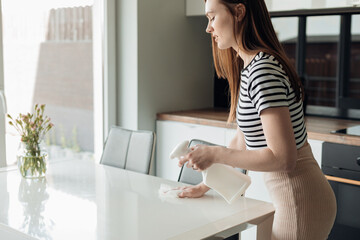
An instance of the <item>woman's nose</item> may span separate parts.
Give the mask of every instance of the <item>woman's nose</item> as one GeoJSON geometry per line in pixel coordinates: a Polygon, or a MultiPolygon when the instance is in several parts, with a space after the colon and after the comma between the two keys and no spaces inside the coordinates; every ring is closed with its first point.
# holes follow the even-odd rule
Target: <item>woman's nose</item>
{"type": "Polygon", "coordinates": [[[209,33],[210,33],[214,30],[213,29],[209,23],[206,28],[206,32],[209,33]]]}

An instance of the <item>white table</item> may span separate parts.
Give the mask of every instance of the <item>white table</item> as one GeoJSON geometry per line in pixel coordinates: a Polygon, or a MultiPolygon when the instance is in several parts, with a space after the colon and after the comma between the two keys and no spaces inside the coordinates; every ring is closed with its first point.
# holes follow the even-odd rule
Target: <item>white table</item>
{"type": "Polygon", "coordinates": [[[0,239],[49,239],[58,240],[84,239],[89,240],[96,239],[100,240],[121,239],[127,240],[136,239],[158,240],[165,239],[184,240],[209,238],[216,239],[220,236],[229,236],[250,226],[257,225],[257,239],[270,239],[274,210],[272,204],[242,197],[237,201],[230,205],[216,193],[211,190],[203,198],[195,199],[163,198],[159,193],[161,183],[176,187],[184,184],[155,177],[97,164],[91,161],[75,160],[53,163],[49,164],[46,179],[40,181],[23,179],[17,170],[0,171],[0,239]]]}

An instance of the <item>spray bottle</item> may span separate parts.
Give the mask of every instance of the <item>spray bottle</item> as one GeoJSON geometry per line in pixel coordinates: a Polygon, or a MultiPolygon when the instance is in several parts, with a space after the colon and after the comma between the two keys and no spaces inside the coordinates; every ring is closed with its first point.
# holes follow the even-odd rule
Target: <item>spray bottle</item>
{"type": "MultiPolygon", "coordinates": [[[[229,204],[233,202],[245,193],[246,189],[248,188],[251,183],[250,177],[244,174],[238,170],[228,165],[223,164],[215,163],[208,168],[202,172],[203,179],[203,183],[221,195],[229,204]]],[[[176,146],[170,155],[170,159],[179,158],[183,156],[192,151],[188,147],[189,141],[183,141],[176,146]]]]}

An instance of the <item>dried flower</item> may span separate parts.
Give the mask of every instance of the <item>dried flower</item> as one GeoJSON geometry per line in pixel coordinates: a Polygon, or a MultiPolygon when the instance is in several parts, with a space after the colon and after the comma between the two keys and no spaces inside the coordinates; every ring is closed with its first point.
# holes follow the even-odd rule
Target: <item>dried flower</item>
{"type": "Polygon", "coordinates": [[[40,142],[48,131],[54,126],[50,121],[50,117],[44,115],[45,104],[40,105],[36,104],[34,108],[34,113],[21,114],[15,119],[9,114],[6,116],[10,119],[9,124],[17,130],[21,137],[21,141],[26,145],[26,149],[28,150],[29,156],[25,157],[29,159],[30,163],[19,169],[24,177],[26,171],[30,168],[33,173],[35,170],[45,172],[46,168],[41,155],[41,151],[39,146],[40,142]]]}

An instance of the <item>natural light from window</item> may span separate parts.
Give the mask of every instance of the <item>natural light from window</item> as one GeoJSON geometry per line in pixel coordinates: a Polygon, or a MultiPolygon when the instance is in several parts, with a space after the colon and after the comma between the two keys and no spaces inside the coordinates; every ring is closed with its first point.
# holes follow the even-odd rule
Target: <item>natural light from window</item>
{"type": "MultiPolygon", "coordinates": [[[[95,0],[38,0],[34,1],[22,0],[2,0],[3,36],[4,78],[5,94],[7,98],[7,109],[9,114],[16,116],[20,113],[31,112],[35,103],[46,104],[45,114],[51,118],[56,127],[44,139],[50,159],[69,158],[75,156],[79,158],[93,158],[94,147],[93,92],[93,84],[92,7],[95,0]]],[[[16,163],[16,153],[20,140],[18,135],[14,128],[6,124],[6,141],[7,165],[16,163]]]]}

